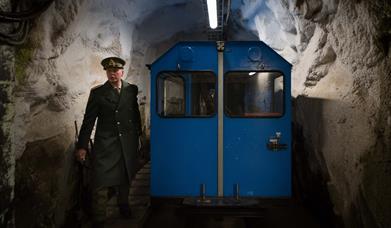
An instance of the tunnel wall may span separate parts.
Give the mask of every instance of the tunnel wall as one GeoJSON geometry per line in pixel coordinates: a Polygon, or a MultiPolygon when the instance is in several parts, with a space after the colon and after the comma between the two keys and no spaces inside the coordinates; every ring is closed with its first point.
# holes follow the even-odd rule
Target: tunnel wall
{"type": "MultiPolygon", "coordinates": [[[[388,180],[391,168],[390,132],[391,122],[390,78],[391,72],[389,19],[391,6],[383,1],[368,2],[364,1],[337,1],[332,14],[321,14],[327,1],[317,1],[320,8],[313,10],[309,9],[311,1],[304,1],[302,6],[303,14],[302,20],[308,20],[313,27],[313,35],[309,37],[306,48],[298,54],[298,59],[293,71],[293,79],[295,100],[295,122],[304,136],[304,146],[302,151],[296,151],[310,156],[299,156],[310,164],[306,171],[319,176],[318,180],[313,179],[304,181],[304,190],[315,200],[329,198],[335,215],[341,218],[344,227],[391,227],[391,220],[389,216],[391,205],[391,186],[388,180]],[[316,193],[310,186],[320,186],[327,190],[316,193]],[[309,20],[305,16],[308,11],[315,12],[309,20]],[[315,184],[320,179],[321,183],[315,184]]],[[[302,176],[306,170],[302,167],[302,176]]]]}
{"type": "MultiPolygon", "coordinates": [[[[244,11],[234,11],[232,15],[234,26],[229,31],[231,39],[261,39],[294,64],[292,85],[295,98],[295,116],[296,134],[302,136],[297,164],[305,164],[298,171],[303,197],[312,200],[323,199],[315,208],[328,208],[339,218],[345,227],[391,227],[389,214],[391,206],[390,185],[391,118],[390,67],[390,4],[386,1],[339,1],[335,0],[263,1],[272,12],[265,14],[252,5],[261,1],[243,0],[244,11]],[[312,189],[307,186],[319,186],[312,189]]],[[[144,112],[144,128],[148,133],[149,104],[148,71],[143,64],[149,63],[178,40],[189,40],[204,39],[202,28],[198,23],[189,25],[182,22],[176,30],[165,30],[165,26],[152,27],[157,24],[153,14],[170,15],[176,10],[190,9],[195,12],[196,1],[188,5],[155,1],[147,6],[141,1],[120,1],[113,5],[106,1],[56,1],[34,24],[26,43],[14,49],[8,46],[0,46],[1,69],[0,82],[1,104],[0,108],[1,128],[0,142],[2,151],[0,168],[1,182],[1,215],[4,223],[12,223],[12,205],[15,206],[16,221],[22,226],[29,224],[51,226],[62,224],[66,216],[69,200],[73,145],[75,133],[73,124],[76,119],[80,126],[90,88],[103,83],[106,79],[99,63],[104,56],[120,55],[127,61],[126,80],[136,84],[140,87],[139,101],[144,112]],[[198,30],[194,34],[183,32],[184,28],[198,30]],[[34,213],[27,214],[29,208],[35,208],[34,213]]],[[[1,7],[7,8],[8,1],[1,0],[1,7]]],[[[176,23],[171,20],[158,20],[162,23],[176,23]]]]}
{"type": "Polygon", "coordinates": [[[233,12],[230,35],[231,39],[249,37],[251,33],[268,44],[293,64],[292,79],[292,93],[294,97],[294,119],[296,142],[295,166],[300,184],[301,197],[307,202],[312,201],[311,207],[320,215],[328,209],[326,219],[331,219],[337,225],[349,227],[391,227],[390,213],[391,201],[390,183],[387,179],[391,168],[390,132],[391,120],[390,80],[391,4],[387,1],[364,1],[314,0],[292,1],[259,1],[243,0],[239,9],[233,12]]]}
{"type": "Polygon", "coordinates": [[[99,61],[105,57],[118,55],[122,57],[129,63],[131,44],[131,27],[127,28],[127,24],[118,22],[121,15],[114,15],[110,12],[104,17],[98,13],[87,16],[81,12],[89,10],[94,7],[91,1],[55,1],[33,24],[32,29],[25,43],[17,47],[15,55],[16,62],[14,100],[16,114],[13,123],[14,134],[13,147],[16,158],[15,175],[15,227],[60,227],[68,217],[72,217],[72,208],[75,204],[76,198],[73,194],[78,176],[73,158],[75,135],[74,120],[80,127],[90,89],[95,86],[105,82],[105,74],[99,61]],[[102,21],[95,19],[101,17],[108,20],[102,21]]]}
{"type": "MultiPolygon", "coordinates": [[[[14,106],[13,91],[15,82],[14,79],[14,65],[15,63],[14,58],[15,48],[8,46],[0,45],[0,125],[0,227],[12,227],[14,224],[13,207],[14,209],[14,190],[15,182],[14,184],[15,156],[12,147],[12,133],[11,125],[13,121],[14,113],[14,106]]],[[[10,1],[6,0],[0,0],[0,11],[10,11],[10,1]]],[[[5,24],[0,27],[0,32],[6,34],[12,30],[11,26],[5,24]]]]}
{"type": "Polygon", "coordinates": [[[13,48],[4,46],[0,46],[0,60],[1,64],[0,69],[0,95],[1,99],[0,104],[0,146],[1,150],[0,159],[0,226],[4,227],[13,223],[13,210],[14,188],[14,180],[15,156],[11,148],[12,147],[11,138],[12,137],[11,124],[13,120],[14,109],[14,105],[12,97],[13,85],[13,64],[14,66],[13,57],[13,48]]]}
{"type": "MultiPolygon", "coordinates": [[[[148,44],[134,36],[135,24],[128,14],[135,13],[132,3],[125,0],[115,5],[105,1],[74,1],[56,1],[32,24],[32,28],[25,43],[15,48],[15,73],[13,97],[15,116],[12,122],[13,135],[12,146],[16,163],[12,169],[5,168],[5,171],[15,170],[15,189],[14,210],[16,227],[59,227],[74,216],[72,209],[77,200],[73,194],[79,178],[73,157],[75,138],[75,121],[80,129],[90,89],[106,81],[106,74],[99,62],[104,58],[110,56],[119,56],[126,60],[124,80],[136,84],[139,88],[138,95],[145,137],[149,135],[148,122],[148,102],[148,69],[143,65],[154,57],[148,44]]],[[[9,140],[7,145],[11,145],[9,140]]]]}

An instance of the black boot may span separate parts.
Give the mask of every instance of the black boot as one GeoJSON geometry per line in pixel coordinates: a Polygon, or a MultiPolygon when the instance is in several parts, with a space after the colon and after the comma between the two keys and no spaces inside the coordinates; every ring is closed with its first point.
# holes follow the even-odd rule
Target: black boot
{"type": "Polygon", "coordinates": [[[131,210],[128,204],[120,204],[122,205],[118,205],[120,214],[123,219],[130,219],[131,217],[131,210]]]}

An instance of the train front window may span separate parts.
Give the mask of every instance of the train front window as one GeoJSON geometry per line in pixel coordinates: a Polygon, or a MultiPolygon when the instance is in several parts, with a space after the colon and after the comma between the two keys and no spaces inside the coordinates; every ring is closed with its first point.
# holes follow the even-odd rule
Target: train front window
{"type": "Polygon", "coordinates": [[[233,117],[278,117],[283,115],[284,99],[283,93],[284,87],[283,78],[283,74],[279,72],[228,72],[224,78],[224,111],[226,115],[233,117]]]}
{"type": "Polygon", "coordinates": [[[216,82],[215,75],[211,72],[163,72],[158,75],[157,84],[157,111],[160,116],[167,117],[207,117],[215,114],[215,92],[216,82]]]}

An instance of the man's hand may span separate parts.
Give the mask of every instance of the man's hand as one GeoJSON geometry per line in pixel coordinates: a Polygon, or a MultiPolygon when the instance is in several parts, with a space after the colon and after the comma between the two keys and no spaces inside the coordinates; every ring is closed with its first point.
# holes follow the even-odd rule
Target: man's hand
{"type": "Polygon", "coordinates": [[[85,161],[87,152],[85,149],[81,148],[79,149],[77,149],[75,153],[75,156],[78,161],[83,162],[85,161]]]}

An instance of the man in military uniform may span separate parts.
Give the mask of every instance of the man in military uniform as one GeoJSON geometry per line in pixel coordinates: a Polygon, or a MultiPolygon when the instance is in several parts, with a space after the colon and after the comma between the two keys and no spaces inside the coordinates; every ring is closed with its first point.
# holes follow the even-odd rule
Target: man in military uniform
{"type": "Polygon", "coordinates": [[[141,131],[141,122],[137,99],[138,90],[137,86],[127,83],[121,79],[124,73],[123,68],[125,61],[116,57],[110,57],[102,60],[101,64],[106,72],[108,80],[103,84],[92,89],[90,93],[82,125],[80,131],[77,145],[76,158],[81,161],[84,161],[87,153],[88,144],[96,119],[97,123],[94,141],[94,149],[91,155],[93,174],[92,183],[93,187],[92,200],[92,210],[94,227],[103,227],[105,219],[106,204],[113,192],[117,193],[118,206],[123,217],[129,218],[131,214],[129,206],[128,199],[131,178],[136,172],[138,141],[141,131]]]}

